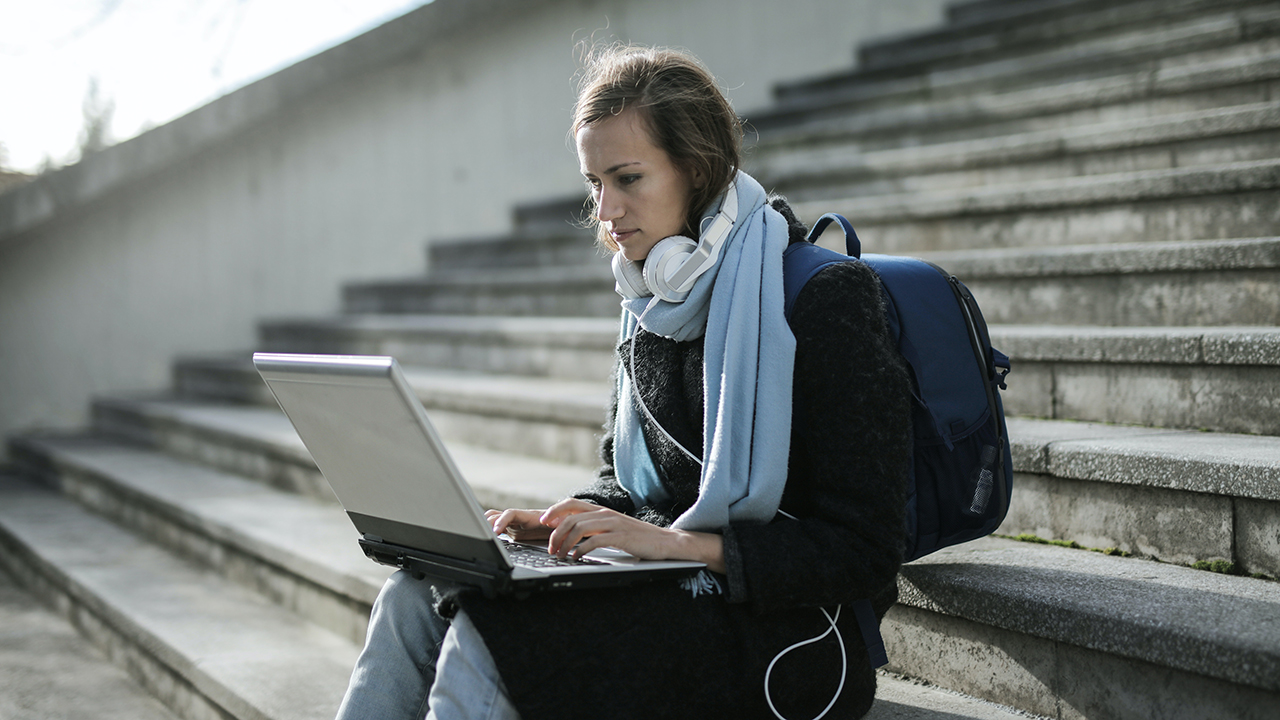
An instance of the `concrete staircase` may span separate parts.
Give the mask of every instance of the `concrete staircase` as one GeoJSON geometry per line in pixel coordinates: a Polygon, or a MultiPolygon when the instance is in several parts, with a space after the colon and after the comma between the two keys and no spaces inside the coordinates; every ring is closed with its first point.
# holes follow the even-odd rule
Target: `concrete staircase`
{"type": "MultiPolygon", "coordinates": [[[[865,45],[853,71],[779,87],[776,104],[746,118],[759,133],[747,169],[788,197],[804,220],[834,209],[853,219],[867,251],[924,255],[961,276],[981,301],[995,343],[1015,361],[1006,398],[1017,485],[1004,535],[1029,534],[1111,553],[993,538],[946,550],[903,567],[901,603],[885,624],[892,670],[938,687],[887,677],[874,717],[1011,717],[1009,710],[937,690],[943,688],[1053,718],[1272,718],[1280,711],[1280,582],[1191,569],[1193,563],[1231,564],[1239,573],[1280,574],[1280,5],[1247,0],[978,0],[955,5],[939,30],[865,45]]],[[[363,635],[370,605],[387,570],[368,561],[309,457],[250,366],[247,354],[176,360],[171,392],[97,400],[88,432],[13,437],[9,450],[21,475],[0,477],[0,567],[65,617],[182,718],[316,718],[332,716],[363,635]]],[[[577,199],[518,209],[514,235],[435,244],[427,276],[348,286],[340,317],[266,320],[258,350],[396,355],[486,505],[543,506],[588,480],[603,414],[618,312],[606,264],[567,219],[582,206],[577,199]]]]}

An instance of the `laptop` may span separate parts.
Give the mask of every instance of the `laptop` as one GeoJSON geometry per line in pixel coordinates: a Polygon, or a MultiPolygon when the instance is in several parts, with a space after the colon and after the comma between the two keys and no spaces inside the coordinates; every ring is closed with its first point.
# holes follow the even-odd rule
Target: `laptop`
{"type": "Polygon", "coordinates": [[[479,587],[488,596],[615,586],[693,575],[706,566],[699,562],[641,560],[617,549],[601,548],[579,560],[559,558],[546,552],[545,546],[525,545],[497,536],[394,358],[386,356],[355,356],[254,353],[253,363],[300,437],[361,536],[358,541],[367,556],[380,563],[425,576],[479,587]]]}

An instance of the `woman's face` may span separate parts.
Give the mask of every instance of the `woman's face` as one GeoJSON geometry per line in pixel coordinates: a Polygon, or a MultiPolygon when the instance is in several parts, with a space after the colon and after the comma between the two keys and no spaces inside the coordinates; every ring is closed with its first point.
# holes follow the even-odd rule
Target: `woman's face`
{"type": "Polygon", "coordinates": [[[581,171],[590,186],[597,209],[597,217],[627,260],[640,261],[646,258],[653,247],[664,238],[683,233],[693,181],[673,163],[665,151],[653,144],[643,122],[634,111],[625,111],[620,115],[581,129],[577,134],[576,141],[581,171]]]}

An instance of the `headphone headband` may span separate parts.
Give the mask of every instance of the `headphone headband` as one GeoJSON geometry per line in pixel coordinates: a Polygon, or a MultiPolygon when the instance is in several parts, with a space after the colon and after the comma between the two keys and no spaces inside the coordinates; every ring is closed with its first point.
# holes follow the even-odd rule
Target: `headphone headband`
{"type": "Polygon", "coordinates": [[[715,263],[725,240],[735,224],[738,210],[738,201],[735,182],[731,182],[724,196],[719,210],[705,231],[701,233],[700,240],[697,247],[668,281],[674,292],[687,292],[698,277],[715,263]]]}
{"type": "Polygon", "coordinates": [[[620,295],[630,298],[641,298],[655,293],[662,300],[674,303],[683,302],[698,278],[716,263],[725,241],[735,225],[738,211],[737,183],[731,182],[721,201],[719,209],[697,242],[682,236],[665,237],[651,249],[642,269],[622,256],[620,252],[615,254],[612,264],[616,282],[615,289],[620,295]]]}

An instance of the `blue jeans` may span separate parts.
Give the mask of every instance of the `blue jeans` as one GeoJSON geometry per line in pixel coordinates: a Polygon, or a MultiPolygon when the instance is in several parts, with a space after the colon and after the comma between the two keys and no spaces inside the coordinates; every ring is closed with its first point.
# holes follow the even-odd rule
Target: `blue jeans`
{"type": "Polygon", "coordinates": [[[347,692],[337,715],[338,720],[373,718],[392,720],[514,720],[520,720],[490,654],[478,632],[463,612],[459,612],[451,623],[436,612],[438,593],[429,581],[415,579],[400,570],[390,577],[373,605],[365,648],[357,661],[347,692]]]}

